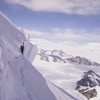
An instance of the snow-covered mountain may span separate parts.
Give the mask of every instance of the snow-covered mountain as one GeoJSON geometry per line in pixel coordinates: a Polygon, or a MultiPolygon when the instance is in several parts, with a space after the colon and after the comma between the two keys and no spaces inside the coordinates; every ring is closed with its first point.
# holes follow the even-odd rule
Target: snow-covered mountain
{"type": "Polygon", "coordinates": [[[61,63],[59,62],[66,63],[65,57],[66,58],[71,57],[71,56],[66,54],[66,53],[61,50],[55,50],[49,51],[51,50],[47,50],[39,49],[41,50],[37,50],[39,51],[37,56],[39,56],[42,61],[54,62],[58,62],[61,63]]]}
{"type": "MultiPolygon", "coordinates": [[[[88,100],[86,99],[88,98],[80,99],[80,95],[81,93],[79,92],[78,96],[77,93],[75,90],[75,89],[77,85],[77,81],[81,80],[84,72],[89,72],[87,71],[91,70],[94,72],[99,75],[100,73],[100,59],[99,53],[100,54],[99,48],[100,49],[98,45],[89,43],[89,44],[82,45],[72,44],[66,45],[62,43],[54,43],[46,40],[36,39],[35,40],[31,39],[31,43],[37,45],[38,49],[38,54],[33,62],[33,63],[41,74],[47,79],[51,81],[52,83],[56,85],[62,89],[66,92],[74,96],[74,100],[88,100]],[[96,47],[98,48],[95,48],[96,47]]],[[[92,100],[100,100],[98,99],[100,96],[100,87],[98,87],[98,85],[92,90],[92,87],[91,89],[94,94],[93,98],[90,99],[92,100]],[[97,96],[96,94],[97,91],[97,96]]],[[[86,97],[85,94],[88,95],[87,91],[84,95],[82,93],[81,97],[86,97]]],[[[89,92],[91,92],[90,90],[89,92]]]]}
{"type": "Polygon", "coordinates": [[[40,57],[40,60],[50,62],[66,63],[77,64],[81,65],[94,66],[100,66],[100,64],[96,62],[93,62],[89,60],[84,57],[76,56],[75,57],[64,52],[65,51],[59,50],[53,50],[49,51],[51,50],[45,50],[42,49],[38,50],[38,55],[36,55],[40,57]]]}
{"type": "MultiPolygon", "coordinates": [[[[28,42],[25,37],[23,33],[18,30],[15,25],[14,26],[10,20],[4,15],[0,12],[0,100],[77,100],[73,95],[66,92],[60,88],[54,85],[48,81],[44,79],[44,78],[34,67],[30,62],[33,60],[36,55],[37,51],[37,50],[36,46],[33,45],[28,42]],[[21,53],[20,48],[20,47],[23,43],[24,41],[24,49],[25,47],[24,55],[21,53]]],[[[78,93],[75,94],[77,95],[81,95],[77,98],[79,98],[79,100],[83,100],[87,99],[85,97],[78,93]]]]}
{"type": "Polygon", "coordinates": [[[74,57],[78,56],[83,57],[92,61],[100,63],[100,54],[99,56],[100,52],[100,43],[93,43],[79,44],[72,42],[68,41],[66,45],[66,42],[61,42],[63,43],[59,42],[61,43],[57,42],[59,43],[48,41],[49,40],[39,39],[34,39],[30,38],[31,43],[37,45],[37,47],[40,49],[53,51],[51,50],[61,50],[70,55],[73,55],[74,57]]]}
{"type": "Polygon", "coordinates": [[[73,57],[66,59],[67,61],[73,64],[77,64],[90,66],[100,66],[100,64],[96,62],[93,62],[83,57],[77,56],[75,57],[73,57]]]}

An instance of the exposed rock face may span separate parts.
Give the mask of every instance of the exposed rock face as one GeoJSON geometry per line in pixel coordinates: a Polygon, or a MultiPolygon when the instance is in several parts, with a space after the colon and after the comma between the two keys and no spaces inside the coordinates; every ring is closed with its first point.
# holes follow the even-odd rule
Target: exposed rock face
{"type": "Polygon", "coordinates": [[[100,76],[91,70],[87,71],[89,72],[84,72],[83,78],[77,82],[76,90],[78,91],[82,94],[87,97],[87,99],[93,98],[93,97],[97,96],[97,92],[95,88],[96,86],[100,86],[100,76]]]}
{"type": "Polygon", "coordinates": [[[97,96],[97,92],[96,89],[93,89],[86,92],[81,93],[86,97],[87,97],[88,100],[91,98],[96,97],[97,96]]]}

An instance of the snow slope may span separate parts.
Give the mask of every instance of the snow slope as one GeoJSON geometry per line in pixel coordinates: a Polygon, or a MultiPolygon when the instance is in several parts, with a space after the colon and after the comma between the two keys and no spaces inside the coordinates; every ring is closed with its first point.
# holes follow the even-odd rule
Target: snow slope
{"type": "MultiPolygon", "coordinates": [[[[64,91],[60,89],[51,83],[50,83],[44,79],[40,73],[34,68],[30,62],[35,57],[37,50],[37,49],[38,48],[34,47],[35,50],[33,50],[33,48],[31,44],[27,41],[27,44],[25,37],[22,32],[21,32],[13,25],[11,21],[9,21],[0,11],[0,100],[75,100],[74,97],[66,93],[64,93],[64,91]],[[25,50],[24,55],[22,55],[19,49],[20,45],[24,42],[25,42],[25,50]],[[33,55],[31,55],[33,51],[35,51],[33,55]]],[[[83,97],[79,96],[81,97],[79,98],[85,98],[83,97]]],[[[78,100],[77,98],[76,100],[78,100]]]]}

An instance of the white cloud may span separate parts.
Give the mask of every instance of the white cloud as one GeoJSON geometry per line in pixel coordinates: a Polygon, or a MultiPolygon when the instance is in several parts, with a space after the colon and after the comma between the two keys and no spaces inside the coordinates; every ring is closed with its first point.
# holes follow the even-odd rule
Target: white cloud
{"type": "Polygon", "coordinates": [[[72,29],[68,28],[64,29],[60,29],[56,28],[57,29],[51,29],[51,32],[43,32],[36,30],[32,30],[24,29],[25,33],[31,34],[30,35],[30,37],[33,38],[38,38],[47,39],[53,41],[61,42],[68,41],[74,41],[78,43],[84,43],[95,42],[99,42],[100,44],[100,33],[99,35],[100,31],[100,28],[99,28],[89,31],[86,29],[72,29]]]}
{"type": "Polygon", "coordinates": [[[53,33],[53,38],[57,40],[65,41],[69,40],[67,41],[75,41],[80,43],[93,42],[100,42],[100,33],[99,35],[100,31],[100,28],[94,29],[94,30],[80,29],[72,29],[68,28],[70,29],[66,28],[68,29],[61,29],[63,30],[57,29],[52,29],[53,33]]]}
{"type": "Polygon", "coordinates": [[[34,11],[38,11],[51,12],[58,12],[72,14],[88,15],[100,15],[100,0],[5,0],[9,3],[21,5],[30,9],[34,11]]]}

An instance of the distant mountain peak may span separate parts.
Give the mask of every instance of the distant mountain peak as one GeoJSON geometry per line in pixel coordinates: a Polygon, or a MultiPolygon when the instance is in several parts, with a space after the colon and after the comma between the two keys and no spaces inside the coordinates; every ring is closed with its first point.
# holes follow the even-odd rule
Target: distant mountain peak
{"type": "Polygon", "coordinates": [[[39,55],[41,60],[50,62],[50,59],[52,59],[52,62],[56,62],[61,63],[59,62],[63,63],[67,63],[81,65],[94,66],[100,66],[100,64],[96,62],[93,62],[89,60],[84,57],[76,56],[75,57],[71,55],[68,54],[62,50],[56,49],[52,50],[48,50],[40,49],[39,50],[38,56],[39,55]]]}
{"type": "Polygon", "coordinates": [[[96,62],[93,62],[89,60],[84,57],[77,56],[75,57],[67,58],[68,61],[73,64],[78,64],[82,65],[95,66],[100,66],[100,64],[96,62]]]}

